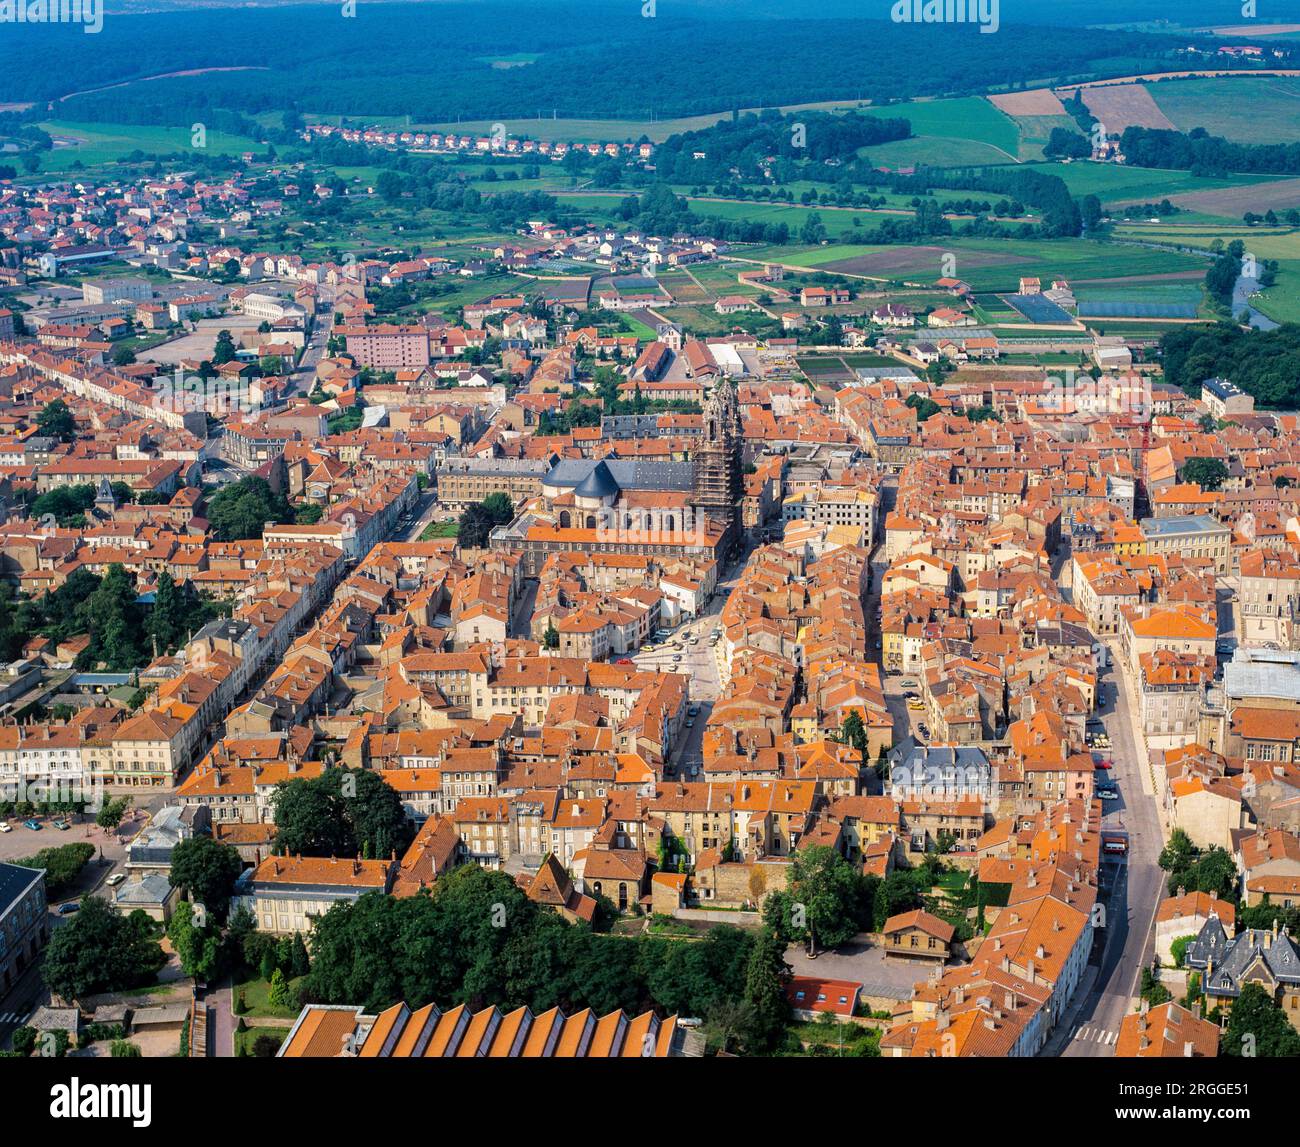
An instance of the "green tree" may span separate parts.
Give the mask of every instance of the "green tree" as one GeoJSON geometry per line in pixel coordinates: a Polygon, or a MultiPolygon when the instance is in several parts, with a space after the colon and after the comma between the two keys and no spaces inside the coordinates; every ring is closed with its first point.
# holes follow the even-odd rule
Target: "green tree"
{"type": "Polygon", "coordinates": [[[1171,954],[1175,967],[1180,968],[1184,967],[1187,948],[1195,941],[1196,937],[1192,935],[1184,935],[1174,939],[1171,944],[1171,954]]]}
{"type": "Polygon", "coordinates": [[[184,972],[196,981],[211,981],[221,974],[225,966],[225,954],[220,930],[213,916],[187,901],[179,901],[166,930],[168,939],[180,962],[184,972]]]}
{"type": "Polygon", "coordinates": [[[138,910],[125,917],[121,916],[101,897],[85,897],[77,914],[54,931],[46,950],[42,973],[45,982],[53,993],[69,1001],[100,992],[127,990],[153,981],[166,960],[156,938],[154,922],[138,910]]]}
{"type": "Polygon", "coordinates": [[[1172,993],[1156,977],[1151,968],[1143,967],[1140,978],[1140,997],[1152,1007],[1156,1007],[1172,999],[1172,993]]]}
{"type": "Polygon", "coordinates": [[[543,640],[545,648],[550,649],[558,649],[560,642],[560,634],[552,619],[548,624],[543,640]]]}
{"type": "Polygon", "coordinates": [[[1194,847],[1185,830],[1176,827],[1172,832],[1168,841],[1164,846],[1158,858],[1158,866],[1166,872],[1177,873],[1185,871],[1193,863],[1195,852],[1194,847]]]}
{"type": "Polygon", "coordinates": [[[46,895],[48,899],[60,899],[73,887],[78,876],[86,864],[95,856],[95,845],[82,841],[69,844],[42,849],[34,856],[14,862],[23,867],[45,870],[46,895]]]}
{"type": "Polygon", "coordinates": [[[820,946],[835,949],[858,932],[859,875],[837,851],[827,846],[812,846],[797,853],[791,860],[782,906],[790,921],[782,934],[792,940],[806,942],[813,952],[820,946]]]}
{"type": "Polygon", "coordinates": [[[310,962],[307,948],[301,933],[295,931],[293,939],[290,963],[291,974],[295,979],[306,975],[310,969],[310,962]]]}
{"type": "Polygon", "coordinates": [[[1181,468],[1180,475],[1183,481],[1198,484],[1204,491],[1215,491],[1220,488],[1229,475],[1228,467],[1223,461],[1217,458],[1194,457],[1187,460],[1181,468]]]}
{"type": "Polygon", "coordinates": [[[312,778],[299,777],[278,786],[271,799],[275,813],[277,851],[312,856],[352,857],[368,846],[371,857],[387,857],[395,850],[403,850],[411,835],[399,794],[373,770],[334,768],[312,778]]]}
{"type": "Polygon", "coordinates": [[[42,435],[54,437],[64,441],[70,441],[75,437],[76,431],[75,420],[70,409],[62,399],[57,398],[40,409],[36,417],[36,424],[42,435]]]}
{"type": "Polygon", "coordinates": [[[1292,1027],[1285,1014],[1277,1005],[1263,986],[1257,983],[1245,983],[1232,1007],[1228,1024],[1221,1037],[1220,1048],[1222,1054],[1235,1057],[1293,1058],[1300,1057],[1300,1034],[1292,1027]]]}
{"type": "Polygon", "coordinates": [[[784,948],[778,936],[769,928],[764,927],[754,939],[746,970],[744,1001],[750,1009],[748,1028],[744,1035],[746,1046],[751,1053],[770,1049],[777,1043],[789,1019],[790,1010],[786,990],[792,973],[784,958],[784,948]]]}
{"type": "Polygon", "coordinates": [[[119,798],[108,798],[96,816],[96,825],[102,829],[111,830],[117,830],[133,798],[129,796],[124,796],[119,798]]]}
{"type": "Polygon", "coordinates": [[[218,922],[226,919],[234,886],[242,870],[242,862],[237,850],[206,835],[198,835],[180,841],[173,849],[169,879],[173,886],[183,889],[192,902],[201,904],[218,922]]]}
{"type": "Polygon", "coordinates": [[[292,1005],[291,993],[283,971],[277,967],[271,978],[268,999],[271,1006],[288,1011],[292,1005]]]}
{"type": "Polygon", "coordinates": [[[265,522],[286,523],[293,520],[293,512],[283,495],[274,492],[264,478],[250,475],[223,487],[213,498],[208,507],[208,519],[214,535],[220,542],[261,537],[265,522]]]}
{"type": "Polygon", "coordinates": [[[873,899],[872,913],[873,917],[873,930],[880,931],[890,917],[924,906],[914,871],[895,870],[878,883],[873,899]]]}
{"type": "Polygon", "coordinates": [[[223,329],[218,334],[214,347],[212,362],[216,365],[221,365],[233,361],[237,356],[237,350],[230,331],[223,329]]]}
{"type": "Polygon", "coordinates": [[[1235,900],[1238,881],[1238,874],[1233,857],[1222,848],[1213,847],[1200,855],[1193,864],[1180,874],[1170,874],[1168,888],[1170,893],[1175,894],[1181,886],[1188,891],[1208,892],[1222,900],[1235,900]]]}
{"type": "Polygon", "coordinates": [[[181,592],[171,574],[164,570],[159,573],[154,592],[154,600],[146,624],[146,630],[159,652],[171,652],[185,636],[186,608],[181,592]]]}
{"type": "Polygon", "coordinates": [[[863,761],[867,760],[868,746],[867,733],[862,716],[857,710],[851,710],[844,719],[841,729],[841,740],[859,751],[862,755],[863,761]]]}

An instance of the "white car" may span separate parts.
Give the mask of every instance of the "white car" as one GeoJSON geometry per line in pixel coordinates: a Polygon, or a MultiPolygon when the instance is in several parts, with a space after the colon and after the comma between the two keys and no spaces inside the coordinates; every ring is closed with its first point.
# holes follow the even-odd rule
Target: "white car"
{"type": "Polygon", "coordinates": [[[12,826],[6,821],[0,821],[0,833],[8,833],[12,831],[12,826]]]}
{"type": "Polygon", "coordinates": [[[108,877],[106,884],[110,887],[115,887],[120,884],[125,880],[125,873],[115,873],[108,877]]]}
{"type": "Polygon", "coordinates": [[[1100,794],[1100,799],[1104,802],[1115,801],[1120,799],[1120,794],[1113,790],[1101,790],[1100,794]]]}

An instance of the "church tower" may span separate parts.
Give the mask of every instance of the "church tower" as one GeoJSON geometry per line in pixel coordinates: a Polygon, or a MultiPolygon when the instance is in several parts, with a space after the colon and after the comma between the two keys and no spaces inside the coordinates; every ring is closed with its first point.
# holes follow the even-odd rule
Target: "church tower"
{"type": "Polygon", "coordinates": [[[742,527],[743,471],[741,423],[736,389],[729,379],[720,379],[703,408],[703,439],[695,454],[694,493],[693,503],[697,513],[725,529],[728,537],[722,548],[726,553],[739,546],[742,527]]]}

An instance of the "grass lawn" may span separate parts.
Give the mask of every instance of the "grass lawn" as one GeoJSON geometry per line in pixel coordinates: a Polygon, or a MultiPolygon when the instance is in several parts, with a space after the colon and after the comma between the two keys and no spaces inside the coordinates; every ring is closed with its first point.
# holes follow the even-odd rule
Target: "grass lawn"
{"type": "MultiPolygon", "coordinates": [[[[237,1000],[243,994],[246,1009],[242,1014],[249,1017],[266,1018],[295,1018],[299,1011],[295,1008],[278,1008],[272,1005],[269,1000],[270,984],[259,975],[255,974],[248,979],[234,984],[232,999],[237,1000]]],[[[301,981],[301,977],[289,981],[290,993],[295,992],[301,981]]]]}
{"type": "Polygon", "coordinates": [[[260,1027],[251,1027],[245,1032],[234,1032],[235,1055],[240,1055],[242,1050],[243,1054],[251,1057],[254,1053],[254,1043],[261,1036],[272,1036],[282,1043],[292,1029],[288,1027],[260,1027]]]}
{"type": "Polygon", "coordinates": [[[842,1049],[845,1056],[864,1057],[878,1057],[881,1033],[879,1029],[852,1023],[845,1023],[837,1020],[831,1023],[820,1021],[797,1022],[790,1025],[787,1032],[796,1039],[809,1045],[808,1052],[820,1048],[823,1055],[837,1055],[842,1049]]]}
{"type": "Polygon", "coordinates": [[[459,526],[458,521],[432,523],[423,530],[420,536],[420,541],[429,541],[442,538],[454,537],[458,536],[459,526]]]}

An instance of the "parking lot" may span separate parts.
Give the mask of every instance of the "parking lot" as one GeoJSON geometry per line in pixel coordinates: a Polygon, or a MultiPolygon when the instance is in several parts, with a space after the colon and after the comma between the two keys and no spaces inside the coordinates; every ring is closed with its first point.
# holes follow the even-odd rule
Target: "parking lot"
{"type": "Polygon", "coordinates": [[[689,679],[689,694],[692,702],[713,701],[720,693],[720,677],[714,646],[710,642],[710,634],[717,621],[716,616],[706,616],[672,630],[661,644],[652,642],[652,648],[644,647],[632,657],[638,668],[685,674],[689,679]]]}
{"type": "Polygon", "coordinates": [[[866,995],[902,1001],[910,999],[914,985],[927,979],[932,969],[929,965],[886,957],[883,950],[859,936],[834,951],[823,951],[814,959],[809,959],[803,945],[791,945],[784,956],[796,975],[845,980],[862,984],[866,995]]]}
{"type": "Polygon", "coordinates": [[[43,849],[79,842],[91,843],[97,850],[95,859],[83,870],[76,889],[63,899],[74,899],[102,885],[102,881],[119,869],[125,859],[127,844],[144,822],[144,814],[129,812],[116,833],[106,832],[95,825],[91,817],[82,817],[78,824],[76,817],[34,817],[40,829],[34,830],[25,826],[23,817],[13,816],[6,818],[11,831],[0,833],[0,861],[14,862],[34,856],[43,849]],[[69,824],[68,829],[61,831],[53,827],[53,822],[64,818],[69,824]],[[100,856],[108,863],[99,865],[100,856]]]}

